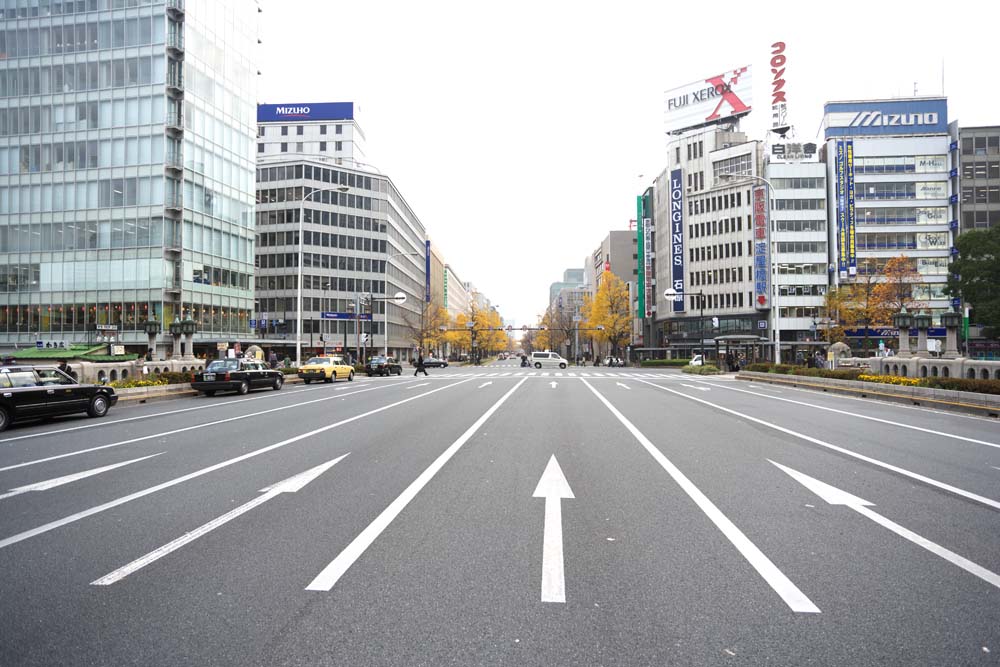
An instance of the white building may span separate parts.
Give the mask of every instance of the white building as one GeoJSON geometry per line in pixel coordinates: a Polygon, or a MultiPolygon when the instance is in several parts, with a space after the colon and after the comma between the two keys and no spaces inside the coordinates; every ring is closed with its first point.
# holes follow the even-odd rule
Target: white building
{"type": "Polygon", "coordinates": [[[257,158],[300,155],[319,156],[331,159],[333,164],[352,166],[356,163],[365,167],[365,137],[355,117],[355,105],[351,102],[330,103],[259,104],[258,109],[257,158]]]}

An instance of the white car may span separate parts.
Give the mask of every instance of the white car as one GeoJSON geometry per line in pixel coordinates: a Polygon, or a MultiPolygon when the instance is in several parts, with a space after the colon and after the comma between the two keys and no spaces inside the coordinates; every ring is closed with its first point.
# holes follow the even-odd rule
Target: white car
{"type": "Polygon", "coordinates": [[[690,361],[688,365],[695,366],[701,366],[704,364],[703,360],[702,355],[696,353],[690,361]]]}
{"type": "Polygon", "coordinates": [[[548,367],[557,367],[561,369],[567,368],[569,362],[557,353],[551,352],[533,352],[530,359],[530,363],[537,369],[548,367]]]}

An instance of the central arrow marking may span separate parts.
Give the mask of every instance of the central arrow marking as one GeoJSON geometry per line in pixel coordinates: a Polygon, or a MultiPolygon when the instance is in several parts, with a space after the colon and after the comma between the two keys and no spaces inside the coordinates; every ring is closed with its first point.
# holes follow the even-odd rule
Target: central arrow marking
{"type": "Polygon", "coordinates": [[[482,388],[487,386],[492,385],[492,381],[488,381],[480,385],[478,388],[482,388]]]}
{"type": "Polygon", "coordinates": [[[844,505],[889,530],[955,565],[994,586],[1000,589],[1000,576],[965,558],[915,533],[869,509],[875,504],[858,497],[768,459],[773,464],[831,505],[844,505]]]}
{"type": "Polygon", "coordinates": [[[554,455],[550,459],[533,493],[533,497],[545,499],[545,519],[544,524],[541,592],[541,601],[565,603],[564,565],[561,508],[561,499],[566,498],[570,499],[575,498],[554,455]]]}
{"type": "Polygon", "coordinates": [[[617,386],[619,386],[627,390],[630,390],[630,387],[629,387],[623,383],[619,382],[616,382],[617,386]]]}
{"type": "Polygon", "coordinates": [[[73,482],[117,468],[157,456],[164,452],[155,454],[118,463],[56,478],[12,489],[6,493],[0,495],[0,499],[4,499],[10,497],[33,491],[42,491],[73,482]]]}
{"type": "Polygon", "coordinates": [[[552,381],[550,384],[551,388],[556,388],[558,384],[556,381],[552,381]]]}
{"type": "Polygon", "coordinates": [[[348,455],[346,454],[261,490],[262,495],[247,503],[215,519],[124,566],[92,582],[91,585],[106,586],[117,582],[135,572],[260,505],[283,493],[293,493],[297,492],[348,455]]]}

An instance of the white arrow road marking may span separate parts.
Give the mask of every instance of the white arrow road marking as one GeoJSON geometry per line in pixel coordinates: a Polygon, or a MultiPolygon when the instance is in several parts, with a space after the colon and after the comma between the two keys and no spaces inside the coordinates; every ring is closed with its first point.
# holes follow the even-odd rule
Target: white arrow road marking
{"type": "Polygon", "coordinates": [[[706,387],[704,387],[693,385],[682,383],[682,386],[703,391],[710,391],[710,389],[706,387]]]}
{"type": "MultiPolygon", "coordinates": [[[[726,407],[658,385],[643,381],[640,381],[665,391],[706,405],[727,413],[820,446],[899,474],[995,509],[1000,510],[1000,502],[959,488],[882,461],[824,441],[726,407]]],[[[769,397],[775,400],[788,400],[775,397],[769,397]]]]}
{"type": "Polygon", "coordinates": [[[468,380],[463,380],[403,399],[289,438],[274,444],[263,447],[153,486],[101,504],[37,527],[0,540],[0,549],[4,548],[127,503],[263,454],[382,412],[396,407],[460,385],[468,380]]]}
{"type": "Polygon", "coordinates": [[[561,498],[571,499],[575,498],[554,455],[550,459],[533,493],[534,498],[545,498],[545,514],[543,538],[543,549],[541,591],[541,601],[565,603],[565,589],[561,505],[561,498]]]}
{"type": "Polygon", "coordinates": [[[627,390],[630,390],[630,387],[621,382],[616,382],[616,385],[623,388],[627,390]]]}
{"type": "Polygon", "coordinates": [[[957,554],[915,533],[869,509],[874,504],[768,459],[773,464],[831,505],[844,505],[889,530],[955,565],[994,586],[1000,589],[1000,576],[957,554]]]}
{"type": "Polygon", "coordinates": [[[316,576],[306,589],[316,591],[329,591],[356,561],[420,491],[497,410],[527,379],[522,379],[481,416],[425,470],[377,517],[316,576]]]}
{"type": "Polygon", "coordinates": [[[487,386],[492,385],[492,381],[488,381],[480,385],[478,388],[482,388],[487,386]]]}
{"type": "Polygon", "coordinates": [[[555,381],[550,382],[550,384],[551,388],[555,389],[558,385],[559,384],[555,381]]]}
{"type": "Polygon", "coordinates": [[[420,383],[422,384],[418,384],[407,387],[408,389],[412,389],[427,386],[431,383],[420,383]]]}
{"type": "Polygon", "coordinates": [[[124,566],[92,582],[91,585],[105,586],[113,584],[232,520],[283,493],[296,493],[349,454],[345,454],[337,458],[305,471],[276,484],[261,490],[262,495],[247,503],[195,529],[124,566]]]}
{"type": "Polygon", "coordinates": [[[163,452],[118,463],[85,471],[64,476],[12,489],[6,493],[0,495],[0,499],[8,498],[28,492],[37,491],[43,491],[95,475],[153,457],[161,455],[163,452]]]}
{"type": "Polygon", "coordinates": [[[733,545],[748,562],[794,612],[811,613],[821,612],[798,587],[729,519],[719,509],[709,498],[616,408],[586,380],[581,380],[629,431],[733,545]]]}

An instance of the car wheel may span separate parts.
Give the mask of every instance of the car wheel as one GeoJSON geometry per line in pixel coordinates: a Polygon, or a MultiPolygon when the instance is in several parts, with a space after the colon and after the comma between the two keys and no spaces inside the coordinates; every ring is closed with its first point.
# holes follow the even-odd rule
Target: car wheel
{"type": "Polygon", "coordinates": [[[216,390],[206,390],[203,392],[205,396],[212,397],[216,394],[216,390]]]}
{"type": "Polygon", "coordinates": [[[6,430],[9,425],[10,421],[9,416],[7,412],[4,408],[0,408],[0,432],[6,430]]]}
{"type": "Polygon", "coordinates": [[[332,376],[330,377],[324,377],[324,382],[326,383],[330,383],[334,381],[334,377],[332,376]]]}
{"type": "Polygon", "coordinates": [[[249,384],[245,381],[241,381],[237,386],[236,390],[239,395],[244,395],[248,393],[249,389],[249,384]]]}
{"type": "Polygon", "coordinates": [[[564,363],[560,363],[559,366],[560,369],[564,369],[566,368],[566,364],[564,363]]]}
{"type": "Polygon", "coordinates": [[[353,381],[354,377],[354,372],[352,371],[350,371],[347,379],[348,379],[349,382],[353,381]]]}
{"type": "Polygon", "coordinates": [[[279,376],[280,377],[276,377],[272,385],[272,389],[276,391],[281,389],[283,385],[283,377],[279,376]]]}
{"type": "Polygon", "coordinates": [[[311,383],[311,379],[305,379],[304,378],[303,383],[307,385],[311,383]]]}
{"type": "Polygon", "coordinates": [[[87,411],[89,416],[98,418],[106,415],[109,409],[109,403],[107,398],[103,395],[97,395],[92,399],[87,411]]]}
{"type": "Polygon", "coordinates": [[[402,368],[398,369],[396,374],[397,376],[401,376],[402,370],[400,369],[402,368]]]}
{"type": "Polygon", "coordinates": [[[541,363],[540,362],[536,362],[534,366],[537,369],[541,369],[542,367],[541,363]]]}

